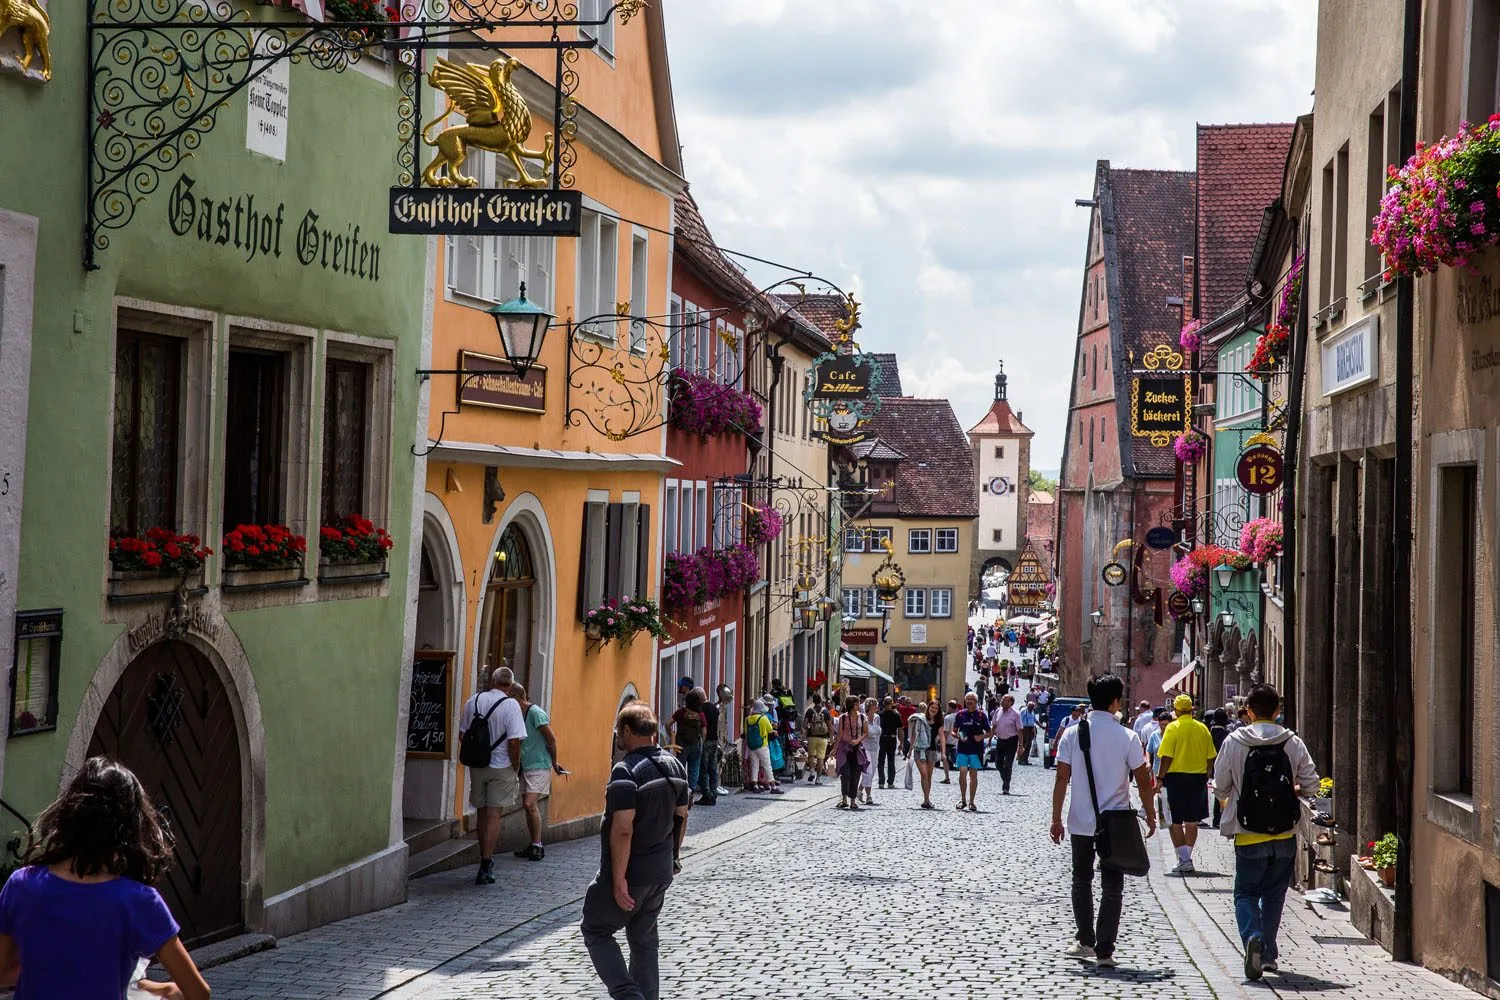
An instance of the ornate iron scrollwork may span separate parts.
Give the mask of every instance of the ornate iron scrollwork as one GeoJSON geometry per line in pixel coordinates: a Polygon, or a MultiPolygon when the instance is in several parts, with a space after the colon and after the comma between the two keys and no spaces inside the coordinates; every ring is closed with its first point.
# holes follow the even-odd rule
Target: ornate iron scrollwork
{"type": "Polygon", "coordinates": [[[567,406],[565,418],[568,426],[578,427],[586,424],[615,442],[662,427],[667,419],[665,388],[669,374],[670,349],[659,325],[641,317],[632,317],[623,312],[610,316],[594,316],[579,324],[565,327],[568,338],[567,406]],[[621,344],[620,327],[632,330],[643,327],[645,334],[638,344],[621,344]]]}
{"type": "Polygon", "coordinates": [[[175,673],[161,672],[154,677],[154,689],[147,697],[146,722],[159,746],[167,746],[175,741],[174,731],[182,720],[182,708],[186,693],[178,683],[175,673]]]}

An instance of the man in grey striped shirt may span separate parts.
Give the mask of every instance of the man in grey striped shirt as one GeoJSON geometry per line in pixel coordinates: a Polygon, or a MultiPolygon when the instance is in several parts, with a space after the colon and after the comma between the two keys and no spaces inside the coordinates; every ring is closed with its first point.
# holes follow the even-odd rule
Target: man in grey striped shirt
{"type": "Polygon", "coordinates": [[[585,896],[581,926],[583,940],[601,980],[614,1000],[659,1000],[659,981],[657,920],[669,885],[680,868],[679,860],[691,795],[685,769],[680,761],[657,746],[658,720],[645,702],[632,702],[620,710],[616,724],[616,744],[626,754],[613,768],[606,791],[606,807],[601,833],[601,867],[585,896]],[[614,935],[623,929],[631,951],[628,965],[614,935]]]}

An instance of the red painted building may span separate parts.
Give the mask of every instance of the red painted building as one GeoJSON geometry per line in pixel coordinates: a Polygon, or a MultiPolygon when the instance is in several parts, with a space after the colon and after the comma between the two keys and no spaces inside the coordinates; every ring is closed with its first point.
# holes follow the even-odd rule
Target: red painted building
{"type": "MultiPolygon", "coordinates": [[[[718,251],[691,194],[677,195],[670,305],[670,367],[680,375],[744,389],[746,335],[751,309],[765,301],[752,283],[718,251]]],[[[682,464],[665,475],[662,498],[664,574],[669,573],[673,556],[692,557],[729,549],[744,542],[744,487],[732,480],[747,473],[750,463],[749,438],[740,432],[706,437],[671,423],[667,426],[667,456],[682,464]]],[[[737,589],[686,608],[669,609],[670,636],[660,642],[658,711],[670,712],[675,706],[676,680],[689,675],[709,693],[720,683],[728,684],[740,706],[746,661],[745,593],[737,589]]],[[[762,326],[769,321],[762,305],[756,319],[762,326]]]]}
{"type": "Polygon", "coordinates": [[[1165,611],[1158,625],[1154,605],[1135,602],[1131,595],[1160,587],[1163,600],[1170,591],[1171,552],[1150,550],[1140,545],[1150,527],[1169,523],[1176,500],[1176,460],[1171,448],[1130,434],[1131,362],[1162,343],[1177,350],[1184,264],[1194,251],[1194,173],[1188,172],[1115,169],[1101,160],[1097,169],[1089,231],[1069,414],[1059,490],[1056,572],[1063,659],[1059,678],[1063,693],[1082,696],[1088,676],[1109,670],[1124,677],[1131,699],[1161,700],[1161,684],[1177,670],[1182,637],[1165,611]],[[1135,586],[1106,587],[1100,572],[1113,557],[1129,566],[1136,546],[1145,552],[1135,586]],[[1129,538],[1137,545],[1113,555],[1118,543],[1129,538]]]}

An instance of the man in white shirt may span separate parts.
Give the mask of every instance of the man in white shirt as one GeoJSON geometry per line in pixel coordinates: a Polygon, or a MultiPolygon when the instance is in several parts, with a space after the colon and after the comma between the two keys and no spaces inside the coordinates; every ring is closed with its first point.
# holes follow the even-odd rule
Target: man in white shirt
{"type": "Polygon", "coordinates": [[[1156,721],[1149,701],[1143,700],[1137,705],[1137,712],[1132,723],[1132,728],[1141,739],[1144,744],[1149,738],[1151,729],[1156,721]]]}
{"type": "MultiPolygon", "coordinates": [[[[1065,954],[1080,959],[1096,958],[1101,969],[1117,966],[1113,956],[1122,910],[1124,873],[1101,867],[1102,895],[1095,924],[1093,885],[1097,821],[1094,798],[1091,794],[1085,756],[1079,745],[1079,725],[1072,725],[1063,733],[1057,751],[1051,830],[1052,842],[1060,844],[1064,836],[1063,805],[1071,789],[1066,831],[1071,839],[1073,868],[1072,900],[1077,928],[1076,941],[1065,954]]],[[[1129,784],[1133,776],[1143,803],[1151,802],[1152,777],[1139,736],[1116,719],[1123,697],[1124,681],[1108,673],[1090,681],[1089,694],[1092,710],[1087,717],[1091,747],[1088,755],[1096,788],[1098,812],[1131,808],[1129,784]]],[[[1157,826],[1153,810],[1146,810],[1147,836],[1153,835],[1157,826]]]]}
{"type": "Polygon", "coordinates": [[[460,721],[460,732],[466,732],[476,717],[484,717],[488,727],[491,747],[488,767],[470,769],[470,801],[477,811],[480,860],[475,885],[494,884],[493,853],[499,837],[502,809],[518,801],[520,786],[520,748],[527,731],[524,717],[519,702],[507,693],[514,680],[511,670],[503,667],[493,671],[491,689],[479,692],[465,702],[460,721]]]}

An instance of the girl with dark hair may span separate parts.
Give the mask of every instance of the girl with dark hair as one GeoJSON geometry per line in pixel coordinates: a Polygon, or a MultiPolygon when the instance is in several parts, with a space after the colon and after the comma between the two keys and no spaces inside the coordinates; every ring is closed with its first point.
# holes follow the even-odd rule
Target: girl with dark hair
{"type": "Polygon", "coordinates": [[[909,742],[920,778],[923,796],[922,809],[935,809],[930,800],[930,795],[934,768],[945,752],[942,707],[938,701],[923,703],[921,714],[911,716],[908,721],[909,742]]]}
{"type": "Polygon", "coordinates": [[[859,709],[859,699],[850,695],[844,702],[844,714],[838,719],[836,753],[841,783],[841,798],[838,808],[859,811],[859,780],[864,768],[861,761],[862,745],[868,734],[868,726],[864,716],[859,709]]]}
{"type": "Polygon", "coordinates": [[[155,956],[173,979],[168,982],[139,981],[137,987],[151,995],[176,1000],[207,1000],[211,991],[179,939],[179,927],[159,893],[149,885],[171,864],[171,839],[136,776],[128,768],[103,756],[88,759],[65,791],[38,819],[24,866],[12,874],[0,892],[0,985],[16,983],[16,1000],[52,998],[124,998],[140,958],[155,956]]]}

